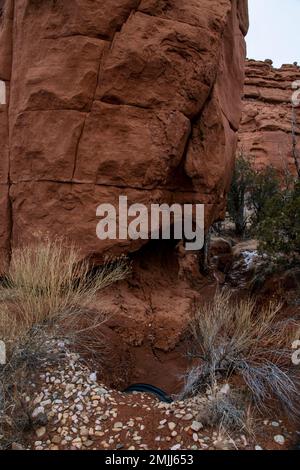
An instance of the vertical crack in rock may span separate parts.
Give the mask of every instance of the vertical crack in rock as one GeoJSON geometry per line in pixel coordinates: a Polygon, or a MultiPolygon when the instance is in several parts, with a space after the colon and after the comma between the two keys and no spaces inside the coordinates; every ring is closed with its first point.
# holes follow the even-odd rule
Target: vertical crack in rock
{"type": "MultiPolygon", "coordinates": [[[[110,42],[110,46],[104,50],[103,55],[101,52],[100,54],[98,67],[97,74],[96,84],[93,96],[90,107],[89,112],[90,113],[94,102],[95,102],[98,87],[99,87],[101,65],[105,59],[105,54],[109,49],[113,43],[114,39],[115,36],[118,30],[119,29],[114,33],[112,38],[110,42]]],[[[77,157],[80,143],[84,132],[87,116],[87,114],[84,119],[81,131],[78,140],[75,152],[74,165],[72,173],[72,181],[74,180],[75,170],[76,172],[77,157]]],[[[120,29],[125,24],[130,16],[131,16],[132,12],[137,10],[141,1],[142,0],[137,0],[135,8],[130,10],[128,13],[127,17],[124,22],[121,26],[120,29]]]]}
{"type": "Polygon", "coordinates": [[[0,276],[4,273],[7,268],[10,259],[12,235],[13,221],[12,207],[10,193],[11,182],[10,175],[10,135],[9,122],[10,100],[10,90],[12,67],[12,61],[13,37],[12,33],[13,27],[14,9],[15,5],[13,0],[8,0],[1,5],[0,30],[0,79],[4,81],[6,88],[5,104],[0,105],[0,134],[1,138],[0,157],[0,276]]]}

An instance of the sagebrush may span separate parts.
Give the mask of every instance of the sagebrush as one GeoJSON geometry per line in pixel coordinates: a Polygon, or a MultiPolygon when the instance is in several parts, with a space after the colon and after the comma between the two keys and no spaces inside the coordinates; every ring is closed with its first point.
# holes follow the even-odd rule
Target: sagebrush
{"type": "Polygon", "coordinates": [[[282,305],[271,303],[259,308],[253,299],[239,300],[234,300],[229,292],[217,292],[213,300],[207,303],[198,309],[190,325],[192,337],[191,355],[196,363],[187,374],[183,398],[203,392],[207,386],[214,386],[218,381],[227,380],[235,376],[241,377],[255,405],[260,409],[267,408],[272,399],[277,399],[293,417],[299,416],[299,378],[292,366],[291,359],[291,349],[292,338],[291,333],[294,329],[295,323],[291,329],[291,321],[281,321],[277,319],[282,305]]]}

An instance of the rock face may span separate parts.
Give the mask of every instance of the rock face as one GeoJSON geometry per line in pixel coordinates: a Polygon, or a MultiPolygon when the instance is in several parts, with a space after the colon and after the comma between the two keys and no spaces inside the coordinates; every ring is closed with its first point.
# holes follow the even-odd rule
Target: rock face
{"type": "Polygon", "coordinates": [[[279,69],[273,68],[271,60],[263,61],[246,60],[246,69],[243,112],[241,126],[239,132],[239,146],[245,153],[253,156],[257,169],[267,165],[273,165],[283,176],[288,171],[294,175],[295,167],[292,150],[293,146],[292,129],[294,124],[298,155],[300,164],[300,106],[293,108],[291,99],[294,93],[295,99],[300,98],[300,67],[296,65],[284,65],[279,69]],[[297,88],[292,88],[293,82],[297,88]]]}
{"type": "Polygon", "coordinates": [[[137,243],[110,241],[100,242],[96,237],[96,207],[102,202],[117,203],[119,195],[128,195],[128,203],[172,202],[207,203],[207,223],[219,217],[224,208],[225,196],[230,181],[241,111],[240,96],[244,79],[245,35],[248,27],[247,0],[113,0],[0,0],[0,80],[6,83],[8,102],[0,107],[0,254],[2,271],[6,265],[11,247],[34,241],[45,235],[62,235],[78,243],[84,255],[104,252],[113,246],[121,251],[136,250],[137,243]]]}

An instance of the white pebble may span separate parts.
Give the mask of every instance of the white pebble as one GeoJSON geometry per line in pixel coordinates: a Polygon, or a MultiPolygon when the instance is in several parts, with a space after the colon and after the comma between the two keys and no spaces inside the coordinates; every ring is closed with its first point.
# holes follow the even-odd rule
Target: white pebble
{"type": "Polygon", "coordinates": [[[284,436],[280,435],[276,435],[275,437],[274,435],[274,441],[279,444],[282,445],[284,445],[285,441],[285,440],[284,436]]]}

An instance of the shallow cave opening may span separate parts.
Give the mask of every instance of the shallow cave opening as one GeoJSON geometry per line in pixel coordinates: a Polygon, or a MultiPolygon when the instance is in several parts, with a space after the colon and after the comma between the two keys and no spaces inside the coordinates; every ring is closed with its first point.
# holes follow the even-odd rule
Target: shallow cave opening
{"type": "MultiPolygon", "coordinates": [[[[96,364],[99,378],[111,388],[123,391],[134,384],[147,384],[160,389],[167,395],[172,397],[182,391],[185,374],[190,364],[188,355],[189,341],[187,330],[188,320],[195,302],[196,295],[182,271],[182,242],[178,240],[152,240],[130,256],[132,264],[132,276],[106,289],[99,299],[99,304],[108,314],[107,320],[96,330],[89,333],[97,337],[93,347],[93,354],[82,352],[89,358],[93,359],[96,364]]],[[[193,263],[198,263],[197,256],[192,254],[193,263]]]]}

